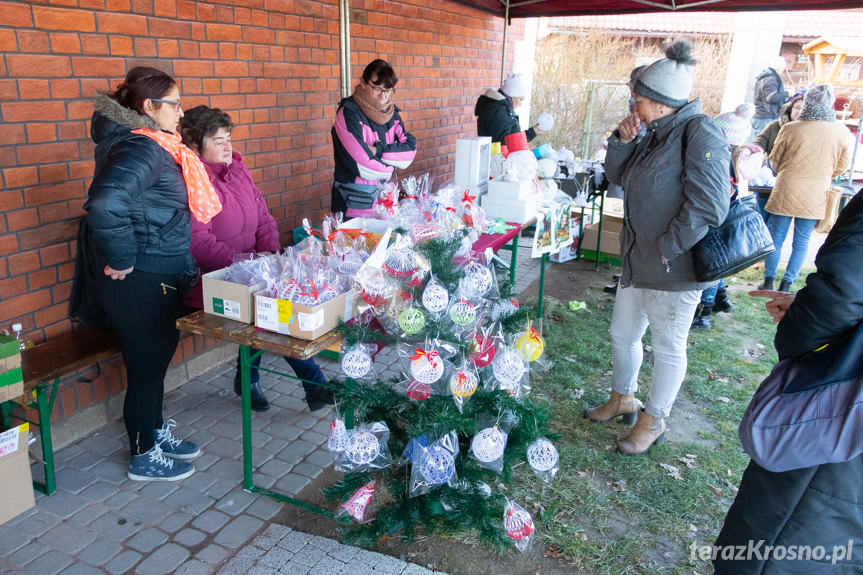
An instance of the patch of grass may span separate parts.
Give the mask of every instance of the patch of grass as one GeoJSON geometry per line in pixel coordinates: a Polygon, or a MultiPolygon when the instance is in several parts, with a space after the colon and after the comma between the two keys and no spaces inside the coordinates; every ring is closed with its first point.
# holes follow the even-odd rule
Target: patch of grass
{"type": "MultiPolygon", "coordinates": [[[[527,465],[520,466],[513,494],[534,511],[540,545],[557,544],[577,570],[599,574],[654,573],[710,573],[711,565],[690,557],[689,544],[711,544],[715,539],[749,458],[741,450],[736,429],[755,389],[777,360],[772,344],[775,326],[764,306],[765,300],[747,295],[761,279],[761,271],[748,270],[735,277],[729,289],[737,308],[731,313],[715,316],[713,330],[689,334],[688,373],[668,424],[695,427],[689,439],[670,440],[640,457],[626,457],[615,452],[616,439],[628,433],[629,428],[620,423],[594,424],[582,418],[583,409],[606,401],[610,387],[612,366],[609,327],[614,300],[592,292],[584,295],[589,309],[573,313],[561,303],[547,298],[544,328],[548,358],[555,363],[547,372],[533,377],[534,399],[547,398],[552,414],[552,426],[562,437],[557,443],[561,459],[561,470],[551,485],[539,485],[527,465]],[[660,463],[678,467],[682,480],[672,479],[660,463]],[[679,460],[687,454],[694,455],[692,469],[679,460]]],[[[644,342],[647,350],[640,378],[639,398],[645,399],[651,371],[649,330],[644,342]]]]}

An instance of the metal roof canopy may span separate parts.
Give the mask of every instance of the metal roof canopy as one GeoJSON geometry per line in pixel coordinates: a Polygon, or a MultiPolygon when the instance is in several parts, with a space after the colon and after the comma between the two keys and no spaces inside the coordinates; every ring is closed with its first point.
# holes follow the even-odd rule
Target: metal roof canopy
{"type": "Polygon", "coordinates": [[[774,0],[514,0],[454,0],[459,3],[477,8],[509,19],[545,16],[567,16],[638,13],[686,10],[713,11],[777,11],[819,9],[845,9],[860,8],[860,0],[785,0],[778,2],[774,0]]]}

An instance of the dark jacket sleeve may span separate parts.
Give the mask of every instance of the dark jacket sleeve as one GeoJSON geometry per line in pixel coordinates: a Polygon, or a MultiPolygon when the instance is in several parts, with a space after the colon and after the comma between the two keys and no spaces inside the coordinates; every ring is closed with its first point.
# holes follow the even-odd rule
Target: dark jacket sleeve
{"type": "Polygon", "coordinates": [[[108,153],[102,169],[95,175],[89,189],[88,199],[84,206],[96,245],[110,267],[120,271],[134,266],[138,249],[132,222],[132,206],[143,191],[153,186],[158,179],[163,165],[161,154],[166,154],[155,142],[142,135],[127,138],[114,145],[108,153]]]}
{"type": "Polygon", "coordinates": [[[778,325],[774,343],[780,358],[798,356],[838,339],[863,320],[863,266],[859,265],[860,255],[863,251],[863,194],[858,194],[843,209],[816,258],[816,272],[807,277],[805,287],[798,291],[794,301],[778,325]]]}
{"type": "Polygon", "coordinates": [[[619,140],[619,135],[616,129],[608,139],[608,147],[604,164],[607,179],[614,184],[621,185],[623,174],[627,165],[636,149],[637,144],[635,139],[626,144],[622,144],[619,140]]]}
{"type": "Polygon", "coordinates": [[[766,102],[773,104],[784,102],[787,96],[783,88],[781,79],[775,72],[765,79],[763,86],[762,94],[766,102]]]}
{"type": "Polygon", "coordinates": [[[718,124],[708,117],[703,116],[689,121],[686,128],[683,182],[684,201],[678,213],[671,221],[667,230],[659,237],[658,246],[661,254],[668,259],[672,259],[690,250],[708,231],[710,227],[717,227],[723,222],[729,209],[731,148],[718,124]]]}
{"type": "Polygon", "coordinates": [[[508,105],[499,104],[487,106],[486,113],[488,116],[486,120],[486,125],[491,132],[492,141],[496,141],[505,142],[506,136],[522,130],[517,117],[508,105]]]}

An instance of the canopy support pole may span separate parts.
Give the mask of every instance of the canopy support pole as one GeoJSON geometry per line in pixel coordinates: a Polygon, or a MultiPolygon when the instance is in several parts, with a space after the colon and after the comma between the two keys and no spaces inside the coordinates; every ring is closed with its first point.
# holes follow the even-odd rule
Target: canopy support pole
{"type": "Polygon", "coordinates": [[[500,79],[500,85],[502,86],[505,79],[505,73],[506,59],[507,47],[508,29],[510,18],[509,19],[510,0],[505,0],[505,7],[504,30],[502,52],[501,72],[500,79]]]}
{"type": "Polygon", "coordinates": [[[350,85],[351,76],[350,63],[350,23],[349,0],[339,0],[339,23],[340,45],[340,84],[341,98],[346,98],[351,94],[350,85]]]}

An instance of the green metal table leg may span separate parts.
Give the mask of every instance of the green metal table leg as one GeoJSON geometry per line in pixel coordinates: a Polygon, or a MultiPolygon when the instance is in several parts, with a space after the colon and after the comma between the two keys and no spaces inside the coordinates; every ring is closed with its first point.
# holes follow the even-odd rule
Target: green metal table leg
{"type": "Polygon", "coordinates": [[[548,254],[544,253],[540,257],[540,266],[539,288],[537,310],[537,321],[540,333],[542,333],[543,307],[544,285],[544,273],[548,254]]]}
{"type": "Polygon", "coordinates": [[[45,482],[44,486],[34,481],[34,487],[49,496],[56,491],[56,484],[55,467],[53,453],[53,445],[51,433],[51,418],[59,384],[59,377],[54,381],[49,399],[47,391],[47,384],[43,382],[36,386],[35,390],[36,396],[36,404],[39,420],[39,428],[44,465],[45,482]]]}
{"type": "Polygon", "coordinates": [[[511,253],[510,272],[510,282],[514,290],[515,289],[516,279],[516,266],[518,250],[518,243],[520,236],[520,232],[514,236],[512,240],[510,249],[511,253]]]}
{"type": "Polygon", "coordinates": [[[243,460],[243,488],[248,491],[253,491],[254,485],[253,486],[251,419],[250,373],[251,364],[250,355],[248,346],[240,346],[241,403],[242,409],[243,460]]]}
{"type": "MultiPolygon", "coordinates": [[[[597,231],[597,241],[595,263],[595,270],[599,271],[601,255],[601,244],[603,224],[604,202],[604,193],[600,191],[599,225],[597,231]]],[[[594,198],[594,209],[596,202],[596,198],[594,198]]]]}

